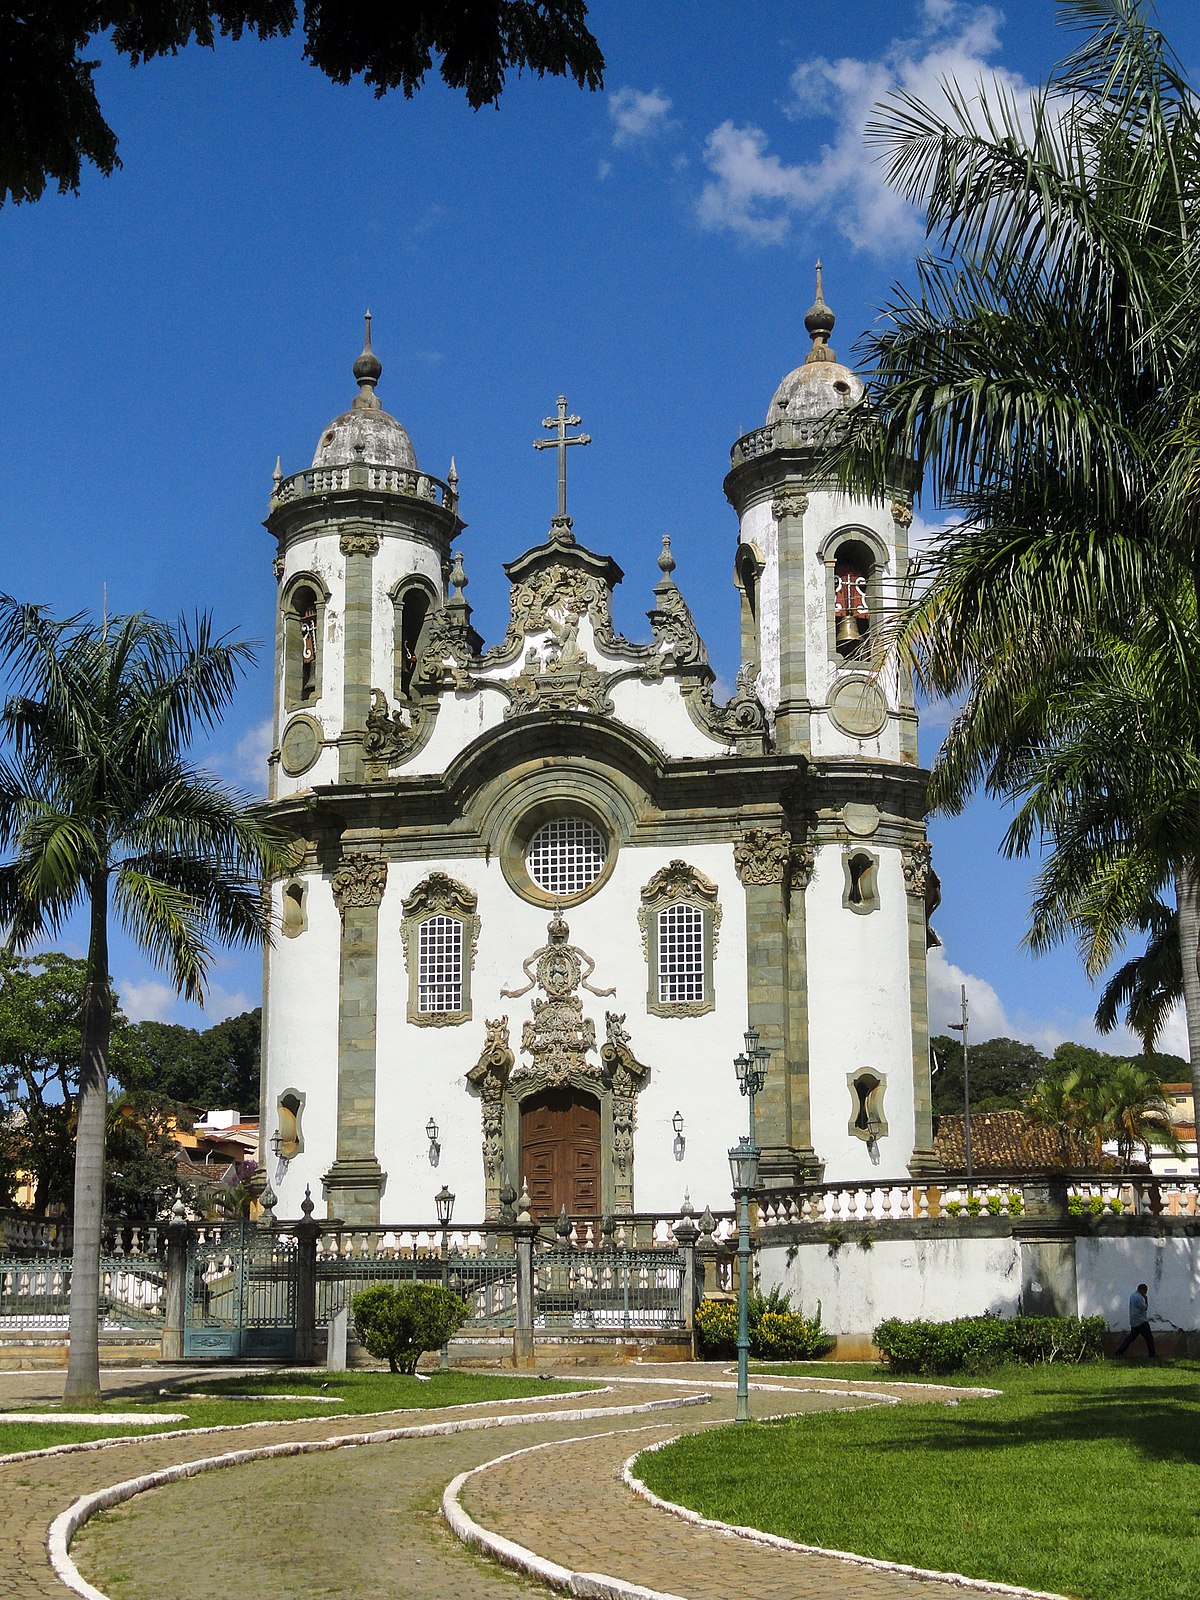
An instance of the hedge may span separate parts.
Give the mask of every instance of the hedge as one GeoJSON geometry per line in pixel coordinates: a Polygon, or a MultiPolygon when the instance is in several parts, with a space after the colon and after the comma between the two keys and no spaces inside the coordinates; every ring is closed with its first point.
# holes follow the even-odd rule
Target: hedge
{"type": "MultiPolygon", "coordinates": [[[[748,1299],[748,1317],[751,1353],[756,1359],[782,1361],[809,1359],[826,1354],[832,1342],[822,1331],[820,1305],[813,1319],[791,1310],[789,1294],[774,1290],[768,1298],[753,1292],[748,1299]]],[[[737,1355],[737,1303],[724,1300],[704,1300],[697,1310],[695,1321],[701,1352],[707,1359],[729,1359],[737,1355]]]]}
{"type": "Polygon", "coordinates": [[[960,1371],[981,1372],[1008,1362],[1033,1364],[1057,1361],[1080,1362],[1098,1359],[1103,1355],[1106,1324],[1101,1316],[1080,1319],[1045,1317],[1019,1317],[1004,1320],[993,1314],[938,1322],[892,1318],[879,1323],[872,1336],[894,1372],[944,1374],[960,1371]]]}

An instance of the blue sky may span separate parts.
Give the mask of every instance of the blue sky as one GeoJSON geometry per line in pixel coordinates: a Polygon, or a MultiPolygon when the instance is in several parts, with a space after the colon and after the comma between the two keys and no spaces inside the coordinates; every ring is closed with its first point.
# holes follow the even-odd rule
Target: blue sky
{"type": "MultiPolygon", "coordinates": [[[[895,0],[772,8],[750,0],[598,0],[591,18],[608,59],[607,90],[592,96],[559,81],[514,80],[496,109],[477,112],[435,82],[411,101],[333,85],[301,61],[296,41],[227,43],[134,70],[108,58],[97,75],[103,106],[119,137],[124,169],[110,180],[86,172],[81,195],[0,211],[1,413],[7,426],[0,489],[4,589],[59,611],[142,608],[164,616],[208,606],[226,629],[268,641],[275,595],[271,542],[261,526],[276,454],[287,473],[307,465],[324,423],[348,404],[365,306],[372,308],[383,404],[409,428],[421,465],[442,477],[454,455],[468,530],[462,541],[476,623],[490,642],[504,633],[508,599],[499,564],[541,539],[555,500],[554,456],[529,447],[563,391],[594,441],[571,455],[570,507],[582,542],[615,556],[627,574],[615,604],[623,631],[643,637],[662,533],[671,533],[682,585],[725,683],[737,672],[736,604],[730,574],[737,523],[720,490],[732,441],[762,419],[779,378],[802,358],[817,254],[837,320],[833,343],[844,360],[920,247],[920,220],[884,188],[861,132],[873,101],[897,83],[928,96],[947,72],[968,83],[998,73],[1016,88],[1039,79],[1068,46],[1049,0],[895,0]]],[[[1070,949],[1034,960],[1021,950],[1030,866],[997,859],[1004,814],[982,801],[961,818],[931,824],[945,899],[936,923],[946,948],[933,967],[933,1025],[949,1020],[965,976],[979,1039],[1006,1030],[1048,1047],[1062,1037],[1088,1039],[1094,999],[1070,949]]],[[[257,669],[205,760],[240,785],[261,788],[270,679],[257,669]]],[[[196,1021],[136,951],[115,940],[113,970],[129,1013],[196,1021]]],[[[209,1019],[258,1003],[258,958],[223,957],[214,972],[209,1019]]],[[[1160,0],[1159,20],[1194,77],[1200,77],[1200,18],[1193,0],[1160,0]]],[[[929,714],[923,748],[932,755],[946,717],[929,714]]],[[[1184,1051],[1181,1026],[1163,1044],[1184,1051]]]]}

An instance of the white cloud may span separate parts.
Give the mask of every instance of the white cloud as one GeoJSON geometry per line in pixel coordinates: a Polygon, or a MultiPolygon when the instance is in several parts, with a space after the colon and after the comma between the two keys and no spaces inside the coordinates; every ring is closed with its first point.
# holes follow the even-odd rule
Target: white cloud
{"type": "Polygon", "coordinates": [[[274,727],[273,718],[268,717],[250,727],[240,737],[233,751],[214,752],[211,761],[212,767],[229,782],[254,794],[265,795],[267,786],[267,761],[273,747],[274,727]]]}
{"type": "Polygon", "coordinates": [[[612,139],[615,147],[626,147],[659,134],[668,127],[672,101],[657,88],[648,92],[640,91],[630,86],[623,86],[608,97],[608,112],[614,127],[612,139]]]}
{"type": "Polygon", "coordinates": [[[200,1024],[202,1028],[212,1026],[232,1016],[239,1015],[250,1010],[259,1003],[258,998],[251,1000],[243,990],[239,989],[232,991],[226,990],[215,984],[210,984],[207,989],[205,1003],[203,1007],[203,1019],[200,1024]]]}
{"type": "MultiPolygon", "coordinates": [[[[970,1040],[978,1042],[997,1037],[1007,1037],[1029,1042],[1049,1056],[1061,1042],[1072,1041],[1112,1054],[1137,1054],[1142,1046],[1124,1027],[1104,1036],[1096,1030],[1092,1015],[1036,1014],[1024,1009],[1010,1013],[994,987],[986,980],[963,970],[948,959],[943,948],[929,951],[928,971],[929,1025],[931,1035],[949,1032],[948,1024],[961,1017],[961,986],[966,985],[968,1003],[970,1040]]],[[[1181,1017],[1172,1019],[1159,1042],[1159,1049],[1187,1056],[1186,1036],[1181,1017]]]]}
{"type": "Polygon", "coordinates": [[[613,168],[612,162],[606,160],[600,160],[597,164],[597,177],[598,181],[603,182],[611,175],[613,168]]]}
{"type": "Polygon", "coordinates": [[[115,986],[122,1010],[131,1021],[138,1022],[149,1020],[162,1022],[178,1020],[174,1015],[179,998],[174,988],[161,980],[151,978],[141,982],[128,979],[116,981],[115,986]]]}
{"type": "Polygon", "coordinates": [[[941,81],[954,80],[964,91],[979,83],[1000,83],[1019,97],[1029,92],[1023,78],[994,64],[1001,14],[990,5],[970,5],[958,0],[924,0],[921,35],[914,39],[895,39],[875,59],[817,57],[800,63],[791,75],[788,114],[795,119],[828,119],[837,131],[806,160],[790,164],[771,151],[766,133],[758,126],[726,120],[709,135],[703,156],[713,176],[696,201],[699,219],[708,229],[729,231],[753,243],[775,243],[787,236],[799,215],[811,224],[834,225],[856,247],[880,256],[916,248],[924,234],[913,208],[886,186],[876,151],[864,141],[864,129],[878,101],[899,89],[934,107],[945,104],[941,81]]]}

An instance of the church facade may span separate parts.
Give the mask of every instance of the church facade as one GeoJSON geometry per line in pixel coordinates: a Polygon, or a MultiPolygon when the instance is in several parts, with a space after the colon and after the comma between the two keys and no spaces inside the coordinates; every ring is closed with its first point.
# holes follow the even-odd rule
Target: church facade
{"type": "Polygon", "coordinates": [[[664,538],[645,642],[627,640],[612,624],[618,564],[581,543],[566,510],[565,475],[574,419],[562,398],[543,442],[559,451],[559,506],[546,535],[505,565],[512,607],[505,638],[487,648],[471,624],[455,469],[442,482],[420,467],[406,429],[382,409],[369,326],[352,407],[322,431],[311,468],[274,481],[268,519],[279,587],[269,808],[299,839],[295,868],[270,886],[278,931],[266,958],[261,1155],[282,1215],[297,1215],[307,1186],[331,1218],[427,1224],[443,1183],[457,1195],[455,1222],[495,1220],[527,1183],[536,1217],[603,1217],[727,1203],[728,1149],[746,1126],[733,1064],[751,1028],[770,1057],[756,1125],[764,1187],[922,1175],[933,1170],[926,1000],[927,913],[935,897],[910,684],[883,657],[878,620],[907,569],[910,496],[899,481],[871,500],[846,497],[818,471],[830,427],[862,397],[862,383],[829,349],[833,318],[817,286],[808,359],[781,382],[762,427],[736,441],[724,489],[738,519],[729,602],[740,607],[742,669],[727,703],[714,699],[714,677],[664,538]]]}

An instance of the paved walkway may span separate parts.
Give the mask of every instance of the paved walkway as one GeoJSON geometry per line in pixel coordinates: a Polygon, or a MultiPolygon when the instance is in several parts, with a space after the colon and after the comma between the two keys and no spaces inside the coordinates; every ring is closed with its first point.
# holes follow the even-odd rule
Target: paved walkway
{"type": "MultiPolygon", "coordinates": [[[[202,1589],[207,1600],[281,1600],[302,1593],[310,1600],[334,1600],[367,1592],[415,1599],[543,1600],[549,1591],[483,1561],[452,1539],[437,1513],[442,1489],[457,1473],[535,1444],[549,1448],[490,1467],[467,1482],[462,1504],[478,1522],[570,1568],[606,1574],[693,1600],[798,1600],[962,1600],[963,1589],[795,1552],[773,1550],[688,1524],[633,1497],[620,1480],[621,1465],[634,1451],[657,1439],[730,1417],[734,1396],[721,1367],[620,1368],[618,1389],[583,1400],[553,1397],[506,1406],[456,1409],[455,1419],[508,1412],[508,1427],[247,1464],[160,1487],[82,1530],[72,1550],[83,1571],[120,1569],[119,1600],[187,1600],[202,1589]],[[519,1421],[527,1412],[607,1407],[704,1391],[713,1403],[656,1416],[596,1417],[572,1421],[519,1421]]],[[[434,1411],[387,1419],[342,1417],[163,1441],[141,1438],[98,1451],[0,1465],[0,1600],[63,1600],[67,1592],[49,1566],[44,1539],[51,1520],[76,1497],[137,1474],[251,1445],[365,1433],[387,1426],[450,1420],[451,1412],[434,1411]]],[[[757,1414],[857,1403],[814,1391],[850,1387],[815,1380],[755,1396],[757,1414]]],[[[61,1373],[0,1376],[0,1407],[11,1408],[56,1394],[61,1373]]],[[[140,1381],[155,1390],[164,1380],[157,1374],[112,1373],[112,1390],[132,1395],[140,1381]]]]}

